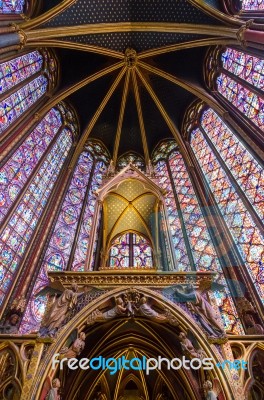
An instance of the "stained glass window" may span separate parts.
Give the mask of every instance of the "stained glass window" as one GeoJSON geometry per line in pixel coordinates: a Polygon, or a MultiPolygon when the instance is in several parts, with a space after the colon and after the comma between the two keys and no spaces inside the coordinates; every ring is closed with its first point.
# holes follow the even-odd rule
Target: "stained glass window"
{"type": "Polygon", "coordinates": [[[257,88],[264,89],[264,60],[237,50],[228,48],[221,55],[222,64],[224,69],[239,77],[257,88]]]}
{"type": "MultiPolygon", "coordinates": [[[[85,208],[80,228],[80,232],[76,241],[76,247],[73,261],[71,269],[77,271],[83,271],[84,269],[87,253],[89,243],[89,239],[91,231],[93,219],[95,211],[96,196],[95,194],[96,190],[100,187],[102,180],[102,175],[105,170],[105,164],[102,160],[96,163],[94,170],[88,194],[85,208]]],[[[92,259],[91,264],[94,263],[92,259]]],[[[96,246],[96,242],[94,245],[96,246]]]]}
{"type": "Polygon", "coordinates": [[[0,102],[0,133],[4,131],[8,126],[16,120],[40,98],[44,95],[47,90],[48,84],[48,80],[45,76],[41,75],[25,85],[14,93],[10,95],[5,99],[0,102]]]}
{"type": "Polygon", "coordinates": [[[47,150],[62,124],[62,120],[60,112],[55,109],[51,109],[43,119],[28,136],[0,170],[0,222],[2,222],[5,216],[17,197],[28,181],[34,172],[44,154],[47,150]]]}
{"type": "Polygon", "coordinates": [[[152,268],[153,266],[152,250],[150,245],[148,241],[142,236],[134,233],[127,233],[118,237],[114,240],[110,249],[109,266],[115,269],[120,269],[129,267],[144,268],[152,268]]]}
{"type": "Polygon", "coordinates": [[[174,247],[176,266],[175,270],[182,271],[190,271],[191,269],[190,261],[188,255],[184,238],[184,234],[181,225],[180,218],[174,195],[173,189],[169,175],[167,166],[166,161],[159,161],[155,167],[155,171],[158,179],[161,186],[166,192],[165,202],[167,207],[168,221],[170,227],[173,245],[174,247]]]}
{"type": "Polygon", "coordinates": [[[13,122],[17,120],[39,100],[43,97],[47,90],[51,91],[55,86],[57,79],[57,71],[55,58],[52,52],[43,49],[40,51],[34,51],[4,62],[0,64],[0,93],[1,97],[0,106],[0,134],[6,130],[13,122]]]}
{"type": "Polygon", "coordinates": [[[264,171],[262,167],[252,155],[245,147],[238,138],[226,125],[216,113],[212,109],[208,109],[203,114],[201,120],[201,125],[223,160],[227,166],[229,170],[260,217],[264,220],[264,171]]]}
{"type": "Polygon", "coordinates": [[[222,317],[226,330],[238,333],[243,332],[230,294],[212,241],[200,206],[197,198],[183,158],[178,150],[175,142],[169,141],[161,144],[161,151],[159,154],[158,147],[153,155],[156,161],[155,170],[161,187],[166,191],[166,195],[165,199],[171,236],[175,254],[175,269],[179,271],[190,271],[192,263],[197,271],[214,271],[218,273],[218,283],[222,283],[224,290],[214,292],[213,298],[220,309],[222,317]]]}
{"type": "MultiPolygon", "coordinates": [[[[69,268],[76,271],[84,270],[87,254],[89,247],[89,241],[95,208],[96,197],[95,192],[100,186],[109,158],[102,146],[96,142],[90,142],[80,156],[73,173],[68,190],[62,203],[58,218],[51,236],[48,247],[45,253],[43,262],[38,276],[24,317],[22,323],[21,332],[28,332],[37,329],[39,325],[44,312],[47,301],[46,297],[41,295],[35,296],[39,291],[48,284],[48,271],[61,271],[69,268]]],[[[96,249],[96,240],[94,246],[96,249]]]]}
{"type": "Polygon", "coordinates": [[[38,50],[33,52],[25,54],[9,61],[4,62],[0,64],[0,95],[13,87],[41,70],[43,65],[43,57],[38,50]]]}
{"type": "Polygon", "coordinates": [[[183,218],[186,231],[190,245],[196,269],[200,271],[213,270],[219,269],[219,265],[216,254],[211,241],[203,215],[196,196],[188,173],[183,158],[179,152],[175,152],[170,156],[169,161],[172,177],[175,187],[183,218]]]}
{"type": "Polygon", "coordinates": [[[25,4],[25,0],[0,0],[0,14],[19,14],[23,13],[24,6],[25,4]]]}
{"type": "Polygon", "coordinates": [[[168,155],[174,150],[177,149],[177,145],[175,141],[176,140],[166,140],[159,144],[154,151],[152,157],[152,161],[155,165],[159,160],[163,159],[167,159],[168,155]]]}
{"type": "Polygon", "coordinates": [[[0,277],[0,303],[2,302],[11,284],[13,276],[17,270],[19,265],[26,250],[28,244],[35,230],[55,183],[66,157],[72,144],[72,134],[66,127],[60,134],[47,156],[42,162],[38,170],[24,194],[22,198],[11,215],[0,237],[0,250],[1,254],[0,277]]]}
{"type": "Polygon", "coordinates": [[[141,170],[144,170],[145,168],[145,163],[144,161],[138,154],[129,152],[125,154],[120,157],[119,158],[117,162],[117,169],[120,170],[124,168],[130,163],[131,163],[141,170]]]}
{"type": "Polygon", "coordinates": [[[264,0],[242,0],[242,9],[246,11],[253,11],[260,10],[264,10],[264,0]]]}
{"type": "Polygon", "coordinates": [[[220,94],[224,97],[235,107],[240,111],[261,130],[264,131],[264,100],[259,96],[247,88],[228,76],[223,73],[221,73],[217,80],[217,89],[220,94]]]}
{"type": "MultiPolygon", "coordinates": [[[[264,238],[252,219],[251,215],[237,193],[230,179],[225,172],[216,157],[214,153],[208,144],[201,130],[198,128],[192,132],[191,139],[191,145],[195,155],[201,167],[205,177],[214,195],[217,204],[231,233],[243,259],[255,286],[259,292],[262,299],[264,299],[264,282],[263,278],[264,274],[264,238]]],[[[224,151],[228,158],[228,145],[224,151]]],[[[236,154],[234,151],[234,158],[236,154]]]]}

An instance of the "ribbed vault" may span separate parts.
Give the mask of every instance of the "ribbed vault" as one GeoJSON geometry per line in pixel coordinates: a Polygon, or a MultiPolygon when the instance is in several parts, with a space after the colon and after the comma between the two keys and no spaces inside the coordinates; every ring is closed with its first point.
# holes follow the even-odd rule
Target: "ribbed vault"
{"type": "Polygon", "coordinates": [[[62,3],[54,1],[51,8],[45,1],[42,9],[44,12],[34,19],[20,24],[26,35],[26,47],[45,46],[55,48],[61,65],[60,78],[60,91],[47,103],[43,113],[59,100],[68,98],[77,111],[80,122],[82,135],[78,143],[72,163],[74,163],[88,137],[100,139],[110,151],[115,165],[119,156],[128,151],[133,151],[143,156],[147,163],[156,144],[165,137],[174,137],[188,160],[180,131],[185,111],[196,98],[200,99],[208,103],[222,115],[223,110],[205,89],[203,74],[204,59],[209,45],[238,44],[238,30],[241,25],[236,19],[224,15],[218,3],[210,3],[187,0],[144,1],[132,0],[101,1],[67,0],[62,3]]]}

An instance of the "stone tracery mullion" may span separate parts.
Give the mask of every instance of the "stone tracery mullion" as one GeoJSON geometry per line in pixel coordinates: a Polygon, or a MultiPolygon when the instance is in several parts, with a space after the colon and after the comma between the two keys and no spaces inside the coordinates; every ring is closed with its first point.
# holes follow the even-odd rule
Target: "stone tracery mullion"
{"type": "Polygon", "coordinates": [[[236,180],[221,157],[221,156],[217,151],[209,137],[203,127],[200,124],[200,128],[206,138],[207,142],[221,166],[224,170],[229,179],[237,192],[238,192],[239,196],[243,202],[245,207],[249,210],[254,221],[260,230],[264,229],[263,219],[258,214],[246,196],[245,193],[242,188],[236,180]]]}
{"type": "Polygon", "coordinates": [[[178,200],[178,195],[176,190],[175,185],[172,174],[171,167],[168,160],[169,156],[166,161],[167,168],[169,175],[170,180],[173,191],[174,197],[176,204],[182,231],[186,248],[188,256],[190,262],[191,270],[196,270],[196,267],[194,259],[189,240],[186,230],[182,211],[179,199],[178,200]]]}

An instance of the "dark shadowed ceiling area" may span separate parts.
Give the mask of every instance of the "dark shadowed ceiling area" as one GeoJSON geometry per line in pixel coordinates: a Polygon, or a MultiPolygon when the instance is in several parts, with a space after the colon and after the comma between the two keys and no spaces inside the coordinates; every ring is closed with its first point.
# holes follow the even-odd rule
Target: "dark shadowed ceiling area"
{"type": "MultiPolygon", "coordinates": [[[[113,156],[117,157],[128,151],[138,152],[147,160],[157,143],[164,138],[175,137],[175,131],[169,127],[168,118],[176,131],[180,131],[185,111],[196,98],[193,90],[186,89],[185,82],[190,86],[205,89],[203,74],[204,61],[211,39],[221,39],[221,31],[218,35],[216,30],[228,27],[216,16],[189,0],[77,0],[42,22],[38,28],[46,45],[54,48],[60,64],[60,81],[59,90],[63,91],[70,86],[119,62],[121,66],[86,85],[67,98],[78,114],[82,134],[87,137],[98,138],[103,142],[113,156]],[[119,80],[118,76],[123,67],[123,75],[119,80]],[[90,122],[94,121],[91,129],[90,122]],[[47,30],[49,35],[45,37],[47,30]]],[[[43,0],[42,13],[50,12],[52,8],[61,4],[59,0],[43,0]]],[[[217,0],[207,0],[206,4],[214,8],[220,8],[217,0]]]]}

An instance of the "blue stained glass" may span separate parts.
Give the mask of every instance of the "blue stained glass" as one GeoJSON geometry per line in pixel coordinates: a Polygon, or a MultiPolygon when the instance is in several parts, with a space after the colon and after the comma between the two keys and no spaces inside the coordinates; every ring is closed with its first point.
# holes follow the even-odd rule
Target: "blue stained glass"
{"type": "Polygon", "coordinates": [[[23,12],[24,7],[25,3],[25,0],[0,0],[0,14],[22,14],[23,12]]]}
{"type": "Polygon", "coordinates": [[[23,87],[16,92],[10,95],[5,99],[0,102],[0,133],[2,132],[17,119],[25,111],[32,105],[40,98],[44,95],[47,90],[48,85],[48,81],[45,76],[41,75],[33,80],[32,82],[28,83],[23,87]]]}

